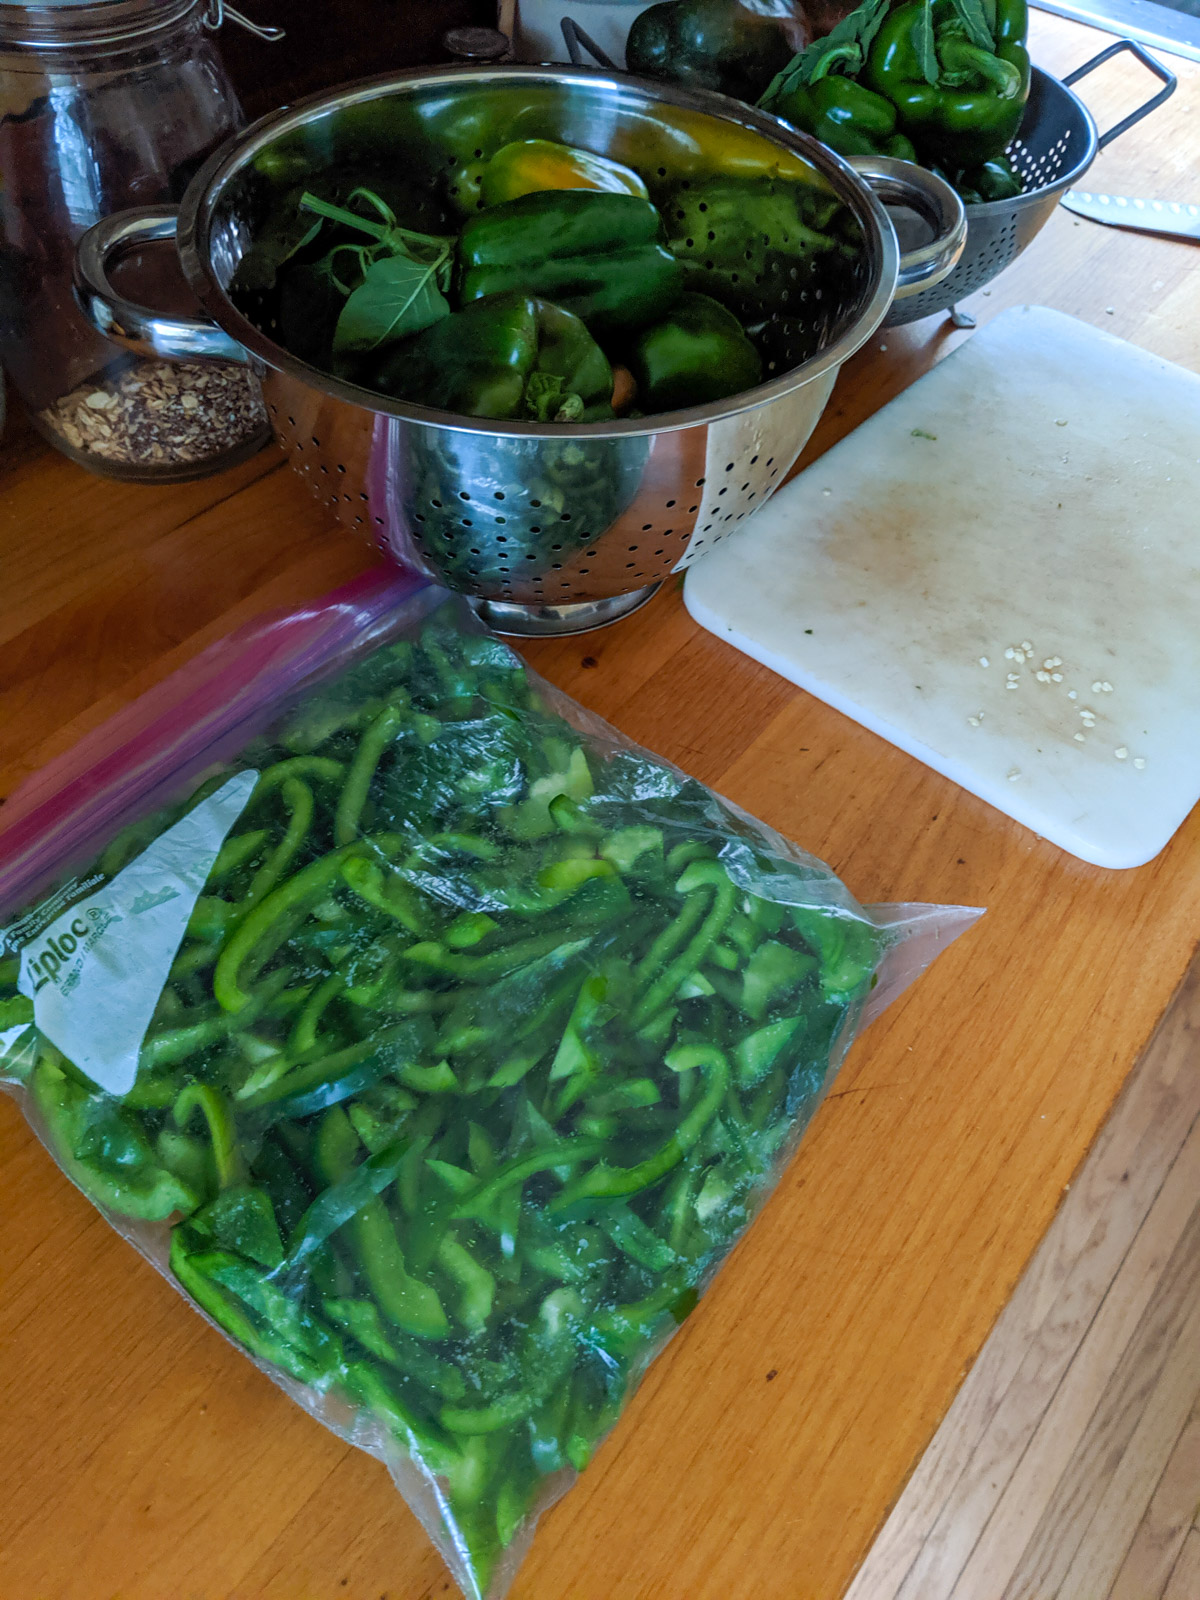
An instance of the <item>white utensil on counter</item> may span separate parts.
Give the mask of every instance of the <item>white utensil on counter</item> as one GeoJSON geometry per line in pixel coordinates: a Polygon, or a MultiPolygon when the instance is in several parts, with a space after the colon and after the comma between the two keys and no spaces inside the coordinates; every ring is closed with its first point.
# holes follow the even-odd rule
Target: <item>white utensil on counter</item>
{"type": "Polygon", "coordinates": [[[702,625],[1066,850],[1101,867],[1136,867],[1158,854],[1200,796],[1200,377],[1044,307],[1022,307],[1002,314],[780,491],[737,538],[699,561],[687,574],[684,602],[702,625]]]}

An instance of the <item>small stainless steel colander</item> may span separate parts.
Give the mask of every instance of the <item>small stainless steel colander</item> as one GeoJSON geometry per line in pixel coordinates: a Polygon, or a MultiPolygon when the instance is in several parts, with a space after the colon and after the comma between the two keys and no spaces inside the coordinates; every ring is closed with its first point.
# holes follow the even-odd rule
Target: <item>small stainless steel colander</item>
{"type": "Polygon", "coordinates": [[[1053,214],[1063,192],[1077,184],[1100,151],[1165,101],[1176,88],[1176,77],[1136,42],[1120,39],[1060,81],[1034,67],[1030,97],[1019,132],[1007,152],[1025,188],[1018,197],[967,207],[967,244],[955,269],[937,284],[895,303],[885,320],[889,326],[901,325],[952,307],[996,277],[1024,250],[1053,214]],[[1092,115],[1070,87],[1114,56],[1129,51],[1163,82],[1164,87],[1104,135],[1099,135],[1092,115]]]}
{"type": "Polygon", "coordinates": [[[735,101],[582,70],[504,67],[421,70],[350,86],[266,118],[227,144],[194,179],[179,212],[128,212],[100,224],[80,241],[78,282],[81,301],[102,332],[161,355],[249,360],[260,376],[275,435],[292,462],[344,523],[371,535],[388,553],[470,596],[491,624],[516,632],[577,631],[624,614],[646,600],[663,577],[722,538],[775,490],[812,432],[841,365],[877,328],[894,296],[936,281],[957,260],[965,227],[961,202],[942,181],[905,163],[871,160],[850,165],[807,136],[735,101]],[[385,399],[308,367],[277,344],[265,310],[232,298],[229,285],[251,242],[308,187],[370,177],[386,159],[418,199],[424,229],[452,232],[475,204],[478,168],[502,143],[535,136],[586,146],[635,167],[688,240],[682,248],[702,267],[709,233],[698,184],[717,176],[769,177],[816,185],[842,202],[842,232],[854,244],[835,270],[805,271],[768,236],[746,232],[743,322],[759,325],[767,375],[761,387],[723,402],[659,416],[581,426],[472,420],[385,399]],[[115,296],[106,269],[120,250],[175,233],[185,274],[212,321],[160,318],[115,296]],[[902,259],[883,202],[908,204],[926,219],[934,241],[902,259]]]}

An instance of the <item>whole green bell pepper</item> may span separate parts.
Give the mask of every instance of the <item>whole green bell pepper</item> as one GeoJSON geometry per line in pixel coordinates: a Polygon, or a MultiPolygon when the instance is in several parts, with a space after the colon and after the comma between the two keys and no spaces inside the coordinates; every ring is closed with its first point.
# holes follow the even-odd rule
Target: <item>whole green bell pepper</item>
{"type": "Polygon", "coordinates": [[[966,169],[953,176],[950,181],[967,204],[977,204],[1013,198],[1023,192],[1023,182],[1006,155],[1000,155],[974,168],[966,169]]]}
{"type": "Polygon", "coordinates": [[[644,409],[657,412],[704,404],[754,388],[762,379],[762,359],[735,316],[710,296],[687,292],[676,304],[666,318],[643,332],[631,350],[628,363],[638,385],[638,403],[644,409]]]}
{"type": "Polygon", "coordinates": [[[898,112],[892,102],[849,77],[831,73],[809,84],[800,84],[779,97],[772,107],[775,114],[818,139],[839,154],[846,156],[879,155],[912,161],[916,161],[916,151],[910,139],[898,130],[898,112]]]}
{"type": "Polygon", "coordinates": [[[375,371],[372,383],[383,392],[401,399],[468,416],[565,422],[592,421],[611,416],[612,370],[605,356],[578,316],[519,292],[505,292],[478,299],[386,355],[375,371]]]}
{"type": "Polygon", "coordinates": [[[895,104],[902,129],[912,138],[922,158],[953,168],[974,167],[1001,154],[1020,127],[1030,87],[1030,61],[1023,41],[1027,25],[1026,0],[995,0],[992,50],[971,38],[953,0],[905,0],[883,22],[868,54],[863,75],[867,87],[895,104]]]}
{"type": "Polygon", "coordinates": [[[713,296],[749,326],[772,314],[799,308],[801,291],[821,287],[828,277],[838,277],[862,249],[857,223],[835,195],[821,187],[771,178],[748,179],[715,178],[678,189],[663,205],[673,251],[685,266],[686,289],[713,296]]]}
{"type": "Polygon", "coordinates": [[[579,189],[630,194],[647,199],[647,189],[639,175],[630,168],[591,151],[543,139],[525,139],[511,142],[498,150],[482,168],[480,176],[480,196],[486,208],[505,203],[531,193],[579,189]]]}
{"type": "Polygon", "coordinates": [[[585,190],[535,192],[482,212],[465,224],[460,238],[461,298],[463,304],[512,289],[546,299],[581,318],[598,337],[633,331],[663,316],[683,289],[683,269],[667,248],[660,214],[650,202],[631,195],[585,190]]]}
{"type": "Polygon", "coordinates": [[[753,102],[771,80],[808,41],[809,31],[803,14],[786,3],[752,8],[735,0],[665,0],[640,13],[633,21],[626,44],[626,66],[635,75],[711,90],[753,102]]]}

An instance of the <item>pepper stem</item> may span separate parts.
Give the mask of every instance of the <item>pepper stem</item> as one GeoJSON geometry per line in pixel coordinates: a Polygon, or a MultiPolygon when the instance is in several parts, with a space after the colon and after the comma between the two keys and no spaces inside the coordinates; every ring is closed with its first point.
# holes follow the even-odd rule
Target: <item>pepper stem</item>
{"type": "Polygon", "coordinates": [[[1022,75],[1015,65],[974,44],[957,32],[942,30],[937,39],[938,58],[944,73],[972,73],[980,77],[999,99],[1006,101],[1017,97],[1021,91],[1022,75]]]}

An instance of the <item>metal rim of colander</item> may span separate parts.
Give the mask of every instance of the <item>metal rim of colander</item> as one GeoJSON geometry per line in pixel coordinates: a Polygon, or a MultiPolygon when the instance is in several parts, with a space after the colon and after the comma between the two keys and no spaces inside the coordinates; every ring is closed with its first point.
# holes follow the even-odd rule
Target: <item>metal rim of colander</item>
{"type": "MultiPolygon", "coordinates": [[[[1009,215],[1043,202],[1052,195],[1072,187],[1095,160],[1099,147],[1099,133],[1094,118],[1080,97],[1064,83],[1038,67],[1031,68],[1033,78],[1041,83],[1040,94],[1052,96],[1058,94],[1071,101],[1082,120],[1086,135],[1084,152],[1071,168],[1048,182],[1009,198],[972,205],[967,208],[968,235],[971,220],[978,217],[982,220],[1009,215]]],[[[1018,130],[1018,141],[1022,133],[1018,130]]]]}
{"type": "Polygon", "coordinates": [[[206,312],[253,356],[267,366],[336,399],[387,416],[467,434],[545,439],[642,437],[721,422],[788,395],[851,357],[881,324],[893,299],[900,252],[888,213],[865,180],[828,147],[773,116],[721,95],[586,69],[508,65],[500,67],[418,68],[361,79],[340,89],[312,95],[263,118],[227,140],[195,175],[180,206],[177,241],[183,272],[206,312]],[[800,156],[826,177],[839,197],[853,208],[864,233],[864,249],[874,281],[857,314],[830,345],[787,372],[729,400],[629,421],[569,424],[483,420],[393,400],[330,375],[295,358],[241,314],[220,285],[211,264],[213,222],[223,190],[271,143],[323,114],[366,102],[408,87],[521,82],[565,84],[640,97],[645,107],[666,103],[741,126],[800,156]]]}

